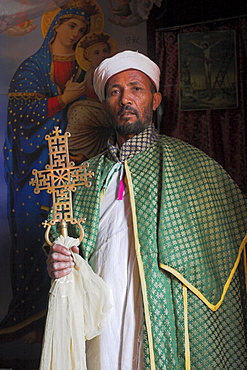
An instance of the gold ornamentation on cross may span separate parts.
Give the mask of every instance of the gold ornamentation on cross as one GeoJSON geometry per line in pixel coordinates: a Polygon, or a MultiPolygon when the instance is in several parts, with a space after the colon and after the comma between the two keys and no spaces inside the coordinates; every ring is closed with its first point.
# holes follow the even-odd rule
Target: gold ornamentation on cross
{"type": "Polygon", "coordinates": [[[88,179],[94,176],[93,172],[87,170],[89,164],[85,162],[76,167],[74,162],[70,162],[69,158],[68,139],[71,135],[67,132],[63,135],[61,134],[61,130],[56,126],[51,134],[44,137],[48,142],[50,164],[45,165],[45,170],[39,171],[35,169],[31,172],[34,176],[29,183],[30,185],[35,186],[34,193],[37,194],[41,192],[39,191],[45,190],[50,194],[52,194],[53,206],[53,220],[43,222],[43,226],[47,228],[45,234],[45,240],[50,246],[52,244],[49,238],[49,234],[51,226],[59,222],[61,227],[60,233],[64,236],[68,236],[67,223],[77,224],[80,230],[80,235],[79,240],[83,240],[84,232],[81,224],[85,222],[84,218],[77,220],[73,218],[72,197],[72,192],[75,192],[77,186],[84,186],[88,187],[92,184],[88,179]]]}

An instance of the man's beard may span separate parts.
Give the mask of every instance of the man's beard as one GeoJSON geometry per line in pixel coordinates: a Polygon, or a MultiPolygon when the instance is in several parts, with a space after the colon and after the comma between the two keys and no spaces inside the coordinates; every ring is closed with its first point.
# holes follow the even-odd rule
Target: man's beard
{"type": "Polygon", "coordinates": [[[134,135],[138,134],[142,132],[149,126],[152,121],[153,115],[153,111],[151,105],[144,110],[143,115],[143,119],[140,119],[140,117],[138,111],[133,108],[129,105],[125,105],[127,106],[123,106],[117,113],[117,116],[115,116],[110,112],[107,113],[111,123],[116,132],[121,136],[130,135],[134,135]],[[119,124],[118,119],[125,111],[130,112],[136,115],[136,121],[132,123],[133,122],[128,122],[130,118],[126,117],[126,123],[122,124],[123,125],[119,124]]]}

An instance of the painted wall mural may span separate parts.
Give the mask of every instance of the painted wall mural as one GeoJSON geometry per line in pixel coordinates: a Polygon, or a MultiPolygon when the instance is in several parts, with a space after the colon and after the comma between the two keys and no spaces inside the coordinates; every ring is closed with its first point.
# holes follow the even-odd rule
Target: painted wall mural
{"type": "MultiPolygon", "coordinates": [[[[21,0],[16,2],[22,7],[18,13],[18,24],[16,24],[15,13],[9,14],[10,1],[2,0],[0,4],[0,37],[2,57],[0,63],[1,86],[0,103],[1,124],[0,146],[5,149],[0,153],[0,213],[1,217],[0,232],[1,241],[0,252],[0,279],[5,282],[0,289],[1,311],[0,337],[13,339],[26,334],[35,328],[43,325],[48,292],[50,284],[45,265],[46,258],[42,249],[44,230],[41,223],[46,219],[51,205],[51,200],[48,194],[35,195],[29,183],[33,168],[42,169],[48,161],[46,135],[52,131],[55,126],[59,126],[63,132],[68,129],[74,133],[70,141],[71,159],[78,163],[82,162],[104,148],[106,140],[111,131],[92,87],[92,76],[94,69],[104,58],[121,50],[130,49],[146,53],[146,20],[154,2],[142,0],[108,1],[98,0],[44,1],[45,8],[35,8],[37,2],[32,0],[21,0]],[[49,13],[41,14],[48,9],[49,13]],[[36,18],[30,20],[31,15],[36,18]]],[[[160,5],[161,1],[157,0],[155,5],[160,5]]]]}

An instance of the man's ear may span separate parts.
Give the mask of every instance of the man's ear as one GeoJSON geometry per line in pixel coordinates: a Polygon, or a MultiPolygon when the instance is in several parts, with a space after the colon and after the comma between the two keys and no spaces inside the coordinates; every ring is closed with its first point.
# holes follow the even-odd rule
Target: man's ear
{"type": "Polygon", "coordinates": [[[153,111],[155,111],[160,104],[162,100],[162,96],[160,92],[157,92],[153,94],[153,111]]]}

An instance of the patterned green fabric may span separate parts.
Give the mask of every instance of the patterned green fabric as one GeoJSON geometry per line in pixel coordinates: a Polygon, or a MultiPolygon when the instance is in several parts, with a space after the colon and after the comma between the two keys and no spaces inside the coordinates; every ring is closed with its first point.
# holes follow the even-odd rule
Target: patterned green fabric
{"type": "MultiPolygon", "coordinates": [[[[166,137],[162,137],[146,151],[127,161],[131,173],[135,197],[139,238],[147,288],[147,296],[152,325],[156,370],[185,370],[183,286],[175,277],[159,268],[159,262],[170,266],[178,271],[206,297],[213,304],[217,303],[237,256],[239,246],[246,233],[247,217],[247,204],[245,198],[230,178],[220,166],[200,151],[176,139],[166,137]]],[[[243,370],[247,368],[247,351],[243,312],[246,314],[246,296],[244,292],[243,265],[242,261],[232,281],[223,303],[217,311],[213,312],[198,298],[192,292],[188,291],[188,316],[192,370],[230,370],[234,369],[243,370]]],[[[82,253],[85,259],[89,259],[95,244],[99,219],[100,193],[105,178],[114,164],[103,154],[89,161],[91,170],[96,174],[89,189],[82,187],[77,190],[74,201],[74,214],[75,218],[86,217],[85,236],[82,247],[82,253]]],[[[146,333],[144,330],[145,344],[145,369],[150,369],[146,333]]]]}

